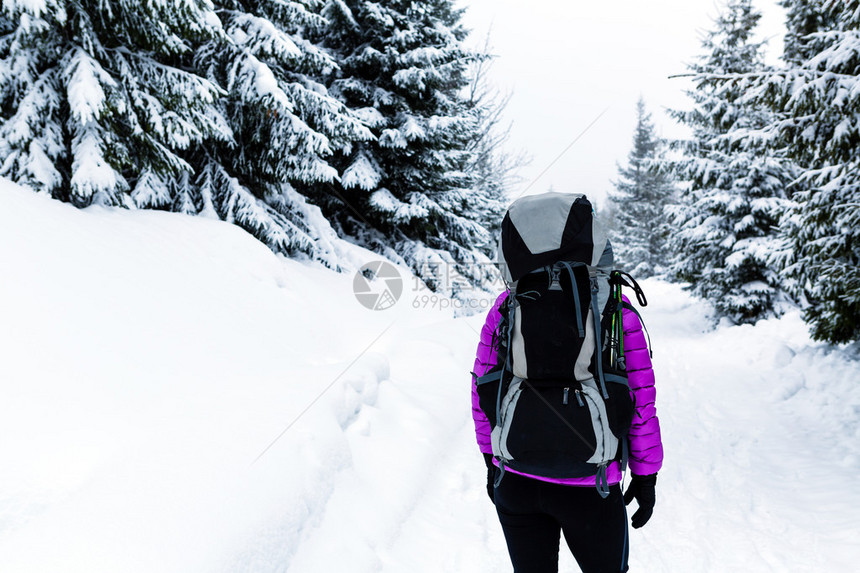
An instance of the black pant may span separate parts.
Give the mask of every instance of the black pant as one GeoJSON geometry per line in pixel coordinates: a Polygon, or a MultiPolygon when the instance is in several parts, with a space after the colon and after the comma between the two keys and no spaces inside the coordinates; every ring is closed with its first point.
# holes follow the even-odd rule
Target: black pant
{"type": "Polygon", "coordinates": [[[602,499],[595,488],[559,485],[524,477],[507,472],[493,494],[515,573],[557,573],[560,533],[563,532],[566,542],[583,573],[617,573],[627,571],[628,545],[627,520],[620,485],[610,486],[610,494],[606,499],[602,499]]]}

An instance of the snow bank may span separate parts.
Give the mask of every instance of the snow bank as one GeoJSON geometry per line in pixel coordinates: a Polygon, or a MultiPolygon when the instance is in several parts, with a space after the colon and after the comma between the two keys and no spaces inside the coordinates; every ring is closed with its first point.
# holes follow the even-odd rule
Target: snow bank
{"type": "MultiPolygon", "coordinates": [[[[348,429],[367,422],[361,413],[386,394],[390,368],[385,349],[408,313],[410,326],[440,319],[440,312],[419,312],[405,304],[386,312],[368,311],[353,298],[352,277],[280,258],[238,228],[224,223],[160,212],[73,208],[4,181],[0,181],[0,376],[4,395],[0,410],[0,571],[190,571],[283,569],[325,507],[338,474],[353,465],[348,429]]],[[[352,247],[354,260],[376,260],[377,255],[352,247]]]]}

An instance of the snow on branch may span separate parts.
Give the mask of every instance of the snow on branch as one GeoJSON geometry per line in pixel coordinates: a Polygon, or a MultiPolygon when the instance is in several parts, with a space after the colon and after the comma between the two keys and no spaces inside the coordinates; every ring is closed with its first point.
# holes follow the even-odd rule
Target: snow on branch
{"type": "Polygon", "coordinates": [[[103,86],[116,87],[116,82],[90,55],[80,48],[75,48],[67,57],[63,72],[67,85],[67,98],[72,114],[80,124],[86,125],[99,119],[106,100],[106,96],[103,86]]]}
{"type": "MultiPolygon", "coordinates": [[[[342,184],[345,189],[358,188],[368,191],[376,189],[382,179],[383,175],[379,166],[367,153],[360,151],[350,165],[344,172],[341,179],[342,184]]],[[[370,200],[373,202],[373,195],[370,200]]]]}
{"type": "Polygon", "coordinates": [[[227,30],[228,35],[235,43],[248,49],[254,56],[263,58],[274,57],[288,62],[295,61],[302,57],[302,52],[288,34],[274,25],[270,20],[245,13],[242,13],[234,18],[227,30]]]}
{"type": "Polygon", "coordinates": [[[128,184],[124,178],[110,163],[105,157],[106,145],[97,125],[90,123],[78,128],[77,133],[72,142],[72,152],[73,158],[71,184],[73,195],[77,197],[81,203],[86,204],[95,203],[105,205],[117,205],[123,203],[117,195],[128,188],[128,184]]]}

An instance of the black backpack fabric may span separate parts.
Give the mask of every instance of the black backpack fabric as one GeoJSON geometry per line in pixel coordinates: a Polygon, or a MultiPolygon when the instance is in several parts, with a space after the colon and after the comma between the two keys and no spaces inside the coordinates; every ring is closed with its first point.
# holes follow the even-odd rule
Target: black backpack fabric
{"type": "Polygon", "coordinates": [[[621,309],[620,286],[625,280],[611,270],[613,253],[605,232],[594,216],[591,204],[584,195],[549,193],[519,199],[511,205],[502,223],[498,263],[509,290],[493,340],[497,353],[497,364],[487,373],[476,380],[480,406],[490,422],[493,453],[500,465],[499,481],[507,468],[533,475],[554,478],[596,476],[596,485],[602,496],[608,495],[607,466],[614,460],[626,461],[626,438],[632,420],[634,409],[621,354],[621,309]]]}

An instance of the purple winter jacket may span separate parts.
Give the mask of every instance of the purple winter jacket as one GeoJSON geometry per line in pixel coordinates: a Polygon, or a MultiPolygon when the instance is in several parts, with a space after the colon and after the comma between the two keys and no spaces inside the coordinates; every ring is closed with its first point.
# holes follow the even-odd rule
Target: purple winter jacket
{"type": "MultiPolygon", "coordinates": [[[[634,312],[623,309],[624,345],[630,389],[635,399],[636,411],[629,434],[630,445],[629,466],[632,473],[638,475],[647,475],[657,473],[662,466],[663,454],[659,422],[655,407],[655,380],[649,352],[641,322],[634,312]]],[[[490,423],[480,408],[475,379],[489,371],[496,364],[496,351],[492,347],[493,334],[501,318],[499,308],[506,298],[508,292],[502,292],[488,314],[481,333],[473,372],[476,376],[472,380],[472,412],[478,444],[481,452],[492,454],[490,423]]],[[[568,485],[585,486],[595,486],[595,477],[555,479],[523,474],[535,479],[568,485]]],[[[619,462],[613,462],[608,468],[607,475],[609,484],[619,483],[622,478],[619,462]]],[[[508,468],[509,472],[520,473],[508,468]]]]}

